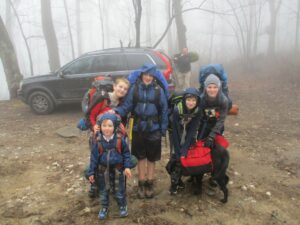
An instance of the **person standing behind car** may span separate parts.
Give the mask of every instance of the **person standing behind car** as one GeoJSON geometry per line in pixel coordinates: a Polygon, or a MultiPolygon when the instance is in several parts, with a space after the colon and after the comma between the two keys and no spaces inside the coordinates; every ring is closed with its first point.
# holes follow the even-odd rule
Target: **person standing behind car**
{"type": "Polygon", "coordinates": [[[182,90],[183,89],[190,87],[191,71],[191,62],[190,55],[188,51],[188,48],[183,48],[181,53],[175,55],[173,59],[177,70],[178,86],[178,88],[182,90]]]}
{"type": "Polygon", "coordinates": [[[116,113],[120,114],[122,116],[126,116],[129,112],[133,114],[134,118],[134,122],[132,134],[132,153],[138,160],[138,198],[153,198],[154,194],[153,182],[155,174],[155,162],[161,160],[161,137],[165,136],[168,124],[168,105],[164,90],[158,84],[158,79],[157,74],[159,73],[154,64],[146,64],[141,69],[135,70],[140,71],[137,80],[131,87],[123,103],[118,107],[114,109],[116,113]]]}

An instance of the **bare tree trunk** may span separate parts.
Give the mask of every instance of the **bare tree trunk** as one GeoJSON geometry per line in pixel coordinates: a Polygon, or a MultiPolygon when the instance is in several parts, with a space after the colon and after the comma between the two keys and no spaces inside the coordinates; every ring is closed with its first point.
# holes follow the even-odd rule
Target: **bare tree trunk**
{"type": "Polygon", "coordinates": [[[184,22],[182,16],[182,11],[181,0],[173,0],[173,7],[175,16],[175,20],[177,29],[178,43],[179,50],[181,50],[186,47],[187,47],[186,34],[186,28],[184,24],[184,22]]]}
{"type": "Polygon", "coordinates": [[[298,53],[299,48],[298,44],[299,34],[300,18],[300,0],[298,0],[297,14],[296,27],[295,42],[295,52],[298,53]]]}
{"type": "Polygon", "coordinates": [[[135,20],[136,36],[136,43],[135,47],[138,48],[140,47],[140,26],[142,13],[142,9],[141,0],[132,0],[134,8],[135,14],[135,20]]]}
{"type": "Polygon", "coordinates": [[[27,39],[24,33],[19,17],[15,8],[11,0],[9,0],[11,7],[12,8],[17,20],[21,33],[22,36],[24,40],[25,44],[28,54],[30,66],[30,70],[31,76],[34,75],[32,59],[31,52],[28,44],[27,39]]]}
{"type": "Polygon", "coordinates": [[[240,19],[237,14],[236,9],[232,4],[230,1],[231,0],[227,0],[227,2],[230,6],[233,12],[235,18],[238,25],[241,41],[242,57],[243,55],[244,64],[246,65],[247,62],[246,57],[247,53],[246,46],[245,35],[244,37],[243,27],[241,23],[240,19]]]}
{"type": "Polygon", "coordinates": [[[71,29],[69,16],[67,2],[66,4],[66,0],[62,1],[64,2],[64,7],[66,16],[68,31],[70,40],[72,53],[72,57],[73,59],[75,58],[75,54],[73,40],[71,29]]]}
{"type": "MultiPolygon", "coordinates": [[[[173,55],[174,53],[173,40],[172,35],[172,31],[171,26],[169,30],[168,28],[167,37],[168,47],[168,51],[169,55],[173,55]]],[[[168,0],[167,4],[166,2],[166,11],[167,21],[170,21],[171,19],[171,11],[172,9],[171,4],[171,0],[168,0]]]]}
{"type": "Polygon", "coordinates": [[[52,19],[51,6],[51,0],[41,0],[41,12],[42,26],[48,52],[49,63],[50,71],[54,71],[60,67],[60,60],[58,47],[57,40],[54,28],[52,19]]]}
{"type": "Polygon", "coordinates": [[[77,35],[77,43],[78,55],[79,57],[82,53],[82,45],[81,28],[81,15],[80,4],[80,0],[76,0],[76,19],[77,35]]]}
{"type": "Polygon", "coordinates": [[[8,0],[6,0],[5,18],[5,23],[6,29],[9,35],[11,34],[12,17],[11,12],[11,8],[10,1],[8,0]]]}
{"type": "Polygon", "coordinates": [[[99,14],[101,29],[102,45],[102,49],[104,49],[105,43],[104,28],[103,14],[103,10],[101,8],[101,0],[98,0],[98,4],[99,14]]]}
{"type": "Polygon", "coordinates": [[[269,38],[268,53],[269,57],[273,57],[274,56],[275,48],[276,33],[277,21],[277,17],[279,9],[281,4],[281,0],[275,1],[277,0],[268,0],[269,5],[270,17],[269,34],[269,38]],[[278,2],[277,4],[276,6],[276,2],[278,2]]]}
{"type": "MultiPolygon", "coordinates": [[[[255,18],[255,29],[254,33],[253,48],[252,53],[253,51],[253,55],[257,55],[257,50],[259,34],[260,29],[261,25],[261,21],[262,9],[263,4],[260,2],[259,1],[259,6],[258,13],[256,13],[255,18]]],[[[257,3],[254,4],[257,6],[257,3]]],[[[255,1],[256,3],[256,0],[255,1]]]]}
{"type": "Polygon", "coordinates": [[[23,77],[22,76],[20,72],[17,59],[16,54],[9,36],[4,24],[1,15],[0,18],[0,32],[1,36],[0,41],[0,56],[3,66],[10,95],[10,98],[15,98],[17,95],[17,90],[19,86],[19,84],[23,77]]]}
{"type": "MultiPolygon", "coordinates": [[[[213,48],[214,36],[214,32],[215,18],[215,14],[212,14],[213,17],[211,23],[212,21],[211,30],[210,39],[209,54],[209,59],[211,63],[212,61],[212,54],[213,48]]],[[[212,9],[214,12],[215,7],[214,6],[214,1],[212,0],[211,5],[212,3],[212,9]]]]}
{"type": "Polygon", "coordinates": [[[151,46],[151,1],[146,1],[146,7],[145,5],[146,11],[146,38],[147,46],[151,46]]]}

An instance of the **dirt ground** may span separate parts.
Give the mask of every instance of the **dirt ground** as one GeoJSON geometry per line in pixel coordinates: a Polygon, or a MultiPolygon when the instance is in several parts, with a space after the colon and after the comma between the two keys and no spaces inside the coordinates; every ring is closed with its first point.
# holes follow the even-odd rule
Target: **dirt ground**
{"type": "Polygon", "coordinates": [[[168,159],[168,149],[164,149],[162,159],[157,165],[156,198],[149,200],[139,200],[136,196],[136,177],[127,182],[129,215],[126,219],[119,219],[116,204],[112,197],[109,218],[105,221],[98,222],[97,215],[100,207],[97,199],[92,201],[87,195],[88,183],[83,177],[83,171],[89,160],[89,151],[87,147],[87,133],[75,131],[73,137],[66,138],[57,134],[57,130],[66,126],[74,127],[81,116],[80,106],[76,105],[61,107],[53,114],[45,116],[39,116],[32,114],[28,106],[17,100],[0,103],[0,225],[17,224],[47,225],[58,224],[145,224],[149,225],[238,224],[274,224],[300,224],[300,163],[299,149],[300,145],[300,79],[291,77],[278,78],[265,75],[260,77],[251,75],[238,76],[233,74],[230,81],[231,97],[240,107],[240,115],[227,118],[225,135],[230,141],[230,150],[231,159],[228,173],[230,177],[229,190],[229,202],[225,205],[218,201],[222,196],[221,191],[212,197],[207,194],[207,176],[205,181],[202,195],[198,196],[193,195],[189,183],[176,197],[168,194],[169,180],[164,167],[168,159]]]}

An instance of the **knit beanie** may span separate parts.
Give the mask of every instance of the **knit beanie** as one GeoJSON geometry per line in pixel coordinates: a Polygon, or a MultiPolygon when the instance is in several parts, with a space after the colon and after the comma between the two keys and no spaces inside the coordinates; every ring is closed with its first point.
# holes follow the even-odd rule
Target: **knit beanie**
{"type": "Polygon", "coordinates": [[[215,75],[213,74],[211,74],[205,79],[204,84],[206,88],[209,84],[215,84],[219,89],[221,86],[221,82],[219,78],[215,75]]]}

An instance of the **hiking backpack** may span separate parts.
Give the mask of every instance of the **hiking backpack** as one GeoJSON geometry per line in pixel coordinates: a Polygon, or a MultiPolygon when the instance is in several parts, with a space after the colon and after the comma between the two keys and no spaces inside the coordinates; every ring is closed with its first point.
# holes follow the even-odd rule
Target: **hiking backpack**
{"type": "Polygon", "coordinates": [[[112,92],[113,90],[113,82],[111,79],[104,76],[98,76],[92,84],[92,86],[84,95],[83,99],[81,103],[82,110],[84,114],[84,117],[80,119],[77,125],[77,127],[81,130],[87,130],[91,128],[91,124],[89,118],[91,112],[94,107],[99,103],[103,101],[103,105],[100,111],[106,107],[109,103],[109,97],[108,92],[112,92]]]}
{"type": "MultiPolygon", "coordinates": [[[[172,130],[171,126],[173,117],[172,119],[172,117],[174,110],[175,106],[176,108],[177,106],[179,113],[181,119],[184,115],[184,111],[183,106],[184,108],[183,104],[185,104],[183,101],[184,91],[179,91],[181,92],[175,92],[169,97],[168,102],[168,113],[169,123],[168,130],[170,131],[172,130]]],[[[198,113],[198,109],[192,113],[196,115],[198,113]]]]}
{"type": "MultiPolygon", "coordinates": [[[[121,121],[121,117],[117,114],[115,114],[118,118],[117,126],[116,131],[117,139],[115,149],[112,151],[104,151],[103,147],[100,141],[101,136],[100,133],[96,133],[95,138],[95,142],[99,143],[98,144],[98,150],[100,158],[100,163],[104,166],[115,166],[118,168],[122,168],[123,164],[123,159],[121,155],[122,153],[122,140],[123,138],[127,139],[127,134],[125,126],[123,125],[121,121]]],[[[137,164],[137,160],[135,156],[131,155],[131,163],[130,168],[134,168],[137,164]]],[[[104,113],[103,113],[99,115],[98,114],[97,121],[98,121],[104,113]]]]}
{"type": "MultiPolygon", "coordinates": [[[[168,100],[169,94],[168,88],[168,84],[165,78],[162,73],[158,70],[156,70],[154,76],[154,81],[153,81],[155,86],[154,89],[155,93],[155,97],[153,102],[150,103],[152,103],[157,107],[155,108],[159,109],[160,103],[160,99],[161,93],[160,88],[162,88],[164,94],[167,100],[168,100]]],[[[138,87],[140,82],[142,82],[140,78],[142,73],[143,73],[142,69],[138,69],[129,74],[128,79],[132,88],[134,88],[133,93],[133,105],[136,105],[139,99],[138,87]]]]}
{"type": "Polygon", "coordinates": [[[207,75],[213,74],[217,76],[220,80],[222,85],[222,90],[224,94],[228,97],[228,76],[224,69],[222,64],[210,64],[203,66],[200,68],[199,77],[200,89],[199,87],[200,93],[202,93],[204,89],[204,85],[205,79],[209,76],[207,75]]]}

